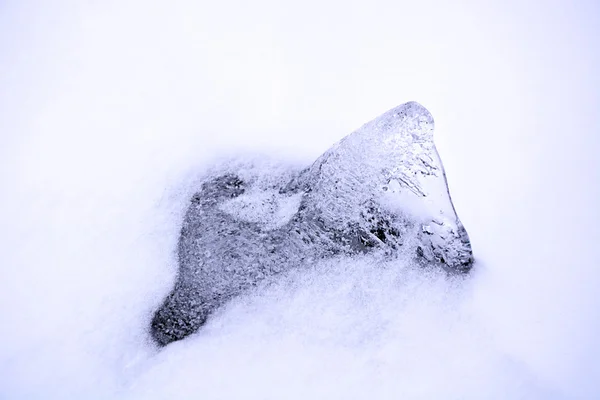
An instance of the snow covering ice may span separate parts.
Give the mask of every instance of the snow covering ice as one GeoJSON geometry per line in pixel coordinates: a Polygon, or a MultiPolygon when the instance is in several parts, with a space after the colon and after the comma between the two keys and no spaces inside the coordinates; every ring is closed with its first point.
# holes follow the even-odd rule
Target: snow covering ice
{"type": "Polygon", "coordinates": [[[250,288],[265,284],[284,272],[336,256],[352,256],[362,253],[370,253],[381,261],[402,254],[413,255],[404,262],[427,268],[435,266],[453,273],[466,273],[472,268],[473,255],[468,235],[453,208],[442,164],[433,141],[434,120],[428,110],[416,102],[408,102],[388,111],[341,140],[305,169],[276,171],[257,165],[239,163],[233,167],[227,164],[207,176],[192,198],[183,221],[177,249],[178,271],[175,287],[152,319],[151,334],[160,346],[184,338],[202,327],[213,311],[250,288]],[[410,196],[417,197],[425,206],[418,205],[419,201],[403,202],[410,196]],[[419,208],[417,213],[410,211],[412,206],[419,208]]]}
{"type": "Polygon", "coordinates": [[[333,2],[208,4],[181,0],[173,2],[35,3],[0,2],[0,329],[0,399],[155,398],[252,399],[594,399],[599,397],[600,275],[595,254],[599,235],[598,92],[598,5],[592,2],[546,3],[501,1],[480,5],[442,2],[333,2]],[[218,311],[199,333],[158,350],[147,332],[153,314],[176,281],[176,244],[187,204],[208,171],[231,155],[248,162],[258,159],[279,171],[282,165],[307,166],[339,139],[390,107],[414,99],[427,106],[436,120],[436,144],[448,176],[453,202],[476,250],[477,265],[467,276],[449,277],[443,272],[416,270],[404,259],[375,264],[367,255],[332,258],[290,273],[272,285],[240,295],[218,311]]]}

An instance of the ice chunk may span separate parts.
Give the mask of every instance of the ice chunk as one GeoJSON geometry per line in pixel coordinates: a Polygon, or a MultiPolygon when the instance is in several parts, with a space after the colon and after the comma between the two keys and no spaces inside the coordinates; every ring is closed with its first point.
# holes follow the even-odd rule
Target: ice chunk
{"type": "Polygon", "coordinates": [[[402,252],[414,254],[414,260],[423,265],[438,265],[451,272],[469,272],[473,262],[471,247],[467,233],[456,214],[449,194],[444,170],[433,141],[434,122],[429,112],[418,103],[410,102],[393,109],[365,125],[336,144],[307,169],[290,174],[274,172],[268,178],[255,171],[227,171],[209,176],[192,200],[184,220],[178,247],[179,273],[175,287],[154,316],[151,326],[152,336],[160,346],[184,338],[201,327],[211,312],[238,294],[264,280],[313,260],[340,254],[372,253],[384,257],[393,257],[402,252]]]}

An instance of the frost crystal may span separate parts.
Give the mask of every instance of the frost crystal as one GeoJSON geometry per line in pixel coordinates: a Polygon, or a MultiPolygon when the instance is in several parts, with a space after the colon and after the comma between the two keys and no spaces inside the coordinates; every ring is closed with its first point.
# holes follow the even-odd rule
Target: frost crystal
{"type": "Polygon", "coordinates": [[[450,272],[468,272],[474,262],[468,236],[456,214],[449,194],[444,170],[433,141],[434,122],[429,112],[418,103],[410,102],[393,109],[365,125],[332,147],[311,166],[303,171],[268,173],[247,168],[212,174],[205,180],[200,191],[194,195],[183,223],[178,250],[180,269],[175,287],[153,318],[151,332],[157,343],[163,345],[184,338],[202,326],[211,312],[245,290],[279,273],[312,261],[342,254],[372,253],[385,257],[393,257],[403,252],[413,254],[416,262],[423,265],[438,265],[450,272]]]}

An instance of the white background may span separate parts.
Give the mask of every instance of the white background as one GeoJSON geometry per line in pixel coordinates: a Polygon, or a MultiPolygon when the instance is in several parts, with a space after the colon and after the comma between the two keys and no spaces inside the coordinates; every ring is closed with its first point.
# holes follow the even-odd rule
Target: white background
{"type": "Polygon", "coordinates": [[[54,2],[0,1],[0,398],[158,398],[263,399],[267,398],[590,399],[600,398],[600,319],[598,241],[600,164],[597,160],[600,99],[600,7],[592,1],[505,1],[487,2],[401,1],[207,2],[180,1],[164,2],[120,1],[54,2]],[[151,314],[169,289],[176,272],[174,250],[180,221],[196,177],[219,157],[262,154],[305,165],[346,134],[390,108],[413,99],[428,107],[436,120],[436,142],[444,162],[457,212],[470,233],[478,265],[463,284],[404,272],[398,286],[393,277],[361,260],[346,260],[295,279],[293,292],[280,287],[240,299],[215,317],[204,332],[159,353],[147,342],[146,328],[151,314]]]}

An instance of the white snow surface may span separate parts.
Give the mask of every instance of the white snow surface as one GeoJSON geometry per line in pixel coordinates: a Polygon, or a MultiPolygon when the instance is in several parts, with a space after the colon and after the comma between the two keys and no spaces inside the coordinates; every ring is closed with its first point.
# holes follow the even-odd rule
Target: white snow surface
{"type": "Polygon", "coordinates": [[[19,399],[600,399],[600,274],[596,252],[599,237],[600,164],[597,160],[600,98],[598,29],[600,10],[595,2],[486,2],[486,6],[443,1],[303,2],[140,2],[0,2],[0,399],[19,399]],[[428,107],[436,121],[435,141],[444,164],[457,213],[470,234],[477,263],[470,276],[460,279],[414,269],[406,260],[375,266],[368,257],[340,258],[286,275],[276,284],[239,297],[213,316],[199,333],[158,351],[150,341],[147,330],[152,314],[172,286],[177,269],[175,251],[182,215],[205,170],[228,157],[259,158],[270,171],[289,165],[309,165],[332,144],[382,112],[413,99],[428,107]]]}

